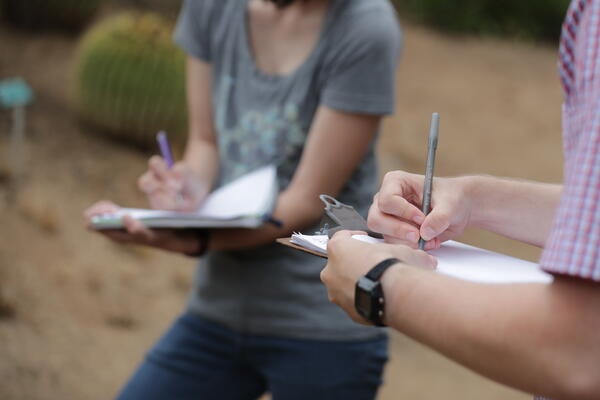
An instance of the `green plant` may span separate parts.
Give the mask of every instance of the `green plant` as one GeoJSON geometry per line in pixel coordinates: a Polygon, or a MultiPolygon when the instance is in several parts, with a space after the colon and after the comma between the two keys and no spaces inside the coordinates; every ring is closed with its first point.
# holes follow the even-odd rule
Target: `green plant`
{"type": "Polygon", "coordinates": [[[127,13],[105,20],[89,31],[83,38],[76,58],[74,76],[74,106],[81,118],[115,137],[144,147],[155,146],[154,136],[158,130],[168,130],[171,140],[180,145],[185,141],[186,131],[185,74],[185,56],[171,41],[172,24],[153,14],[135,14],[127,13]]]}
{"type": "Polygon", "coordinates": [[[28,29],[58,28],[68,30],[78,30],[85,26],[92,18],[96,13],[104,1],[100,0],[3,0],[2,5],[2,16],[17,26],[28,29]]]}
{"type": "Polygon", "coordinates": [[[137,9],[141,10],[157,12],[164,16],[175,17],[179,12],[182,4],[182,0],[117,0],[118,4],[137,9]]]}
{"type": "Polygon", "coordinates": [[[453,32],[482,33],[526,37],[547,41],[556,41],[559,35],[561,24],[570,0],[499,0],[394,0],[401,13],[406,14],[417,20],[443,30],[453,32]]]}

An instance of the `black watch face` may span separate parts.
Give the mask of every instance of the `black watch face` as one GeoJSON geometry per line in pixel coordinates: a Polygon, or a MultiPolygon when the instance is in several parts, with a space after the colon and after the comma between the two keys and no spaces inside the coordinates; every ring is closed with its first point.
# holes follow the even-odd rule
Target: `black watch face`
{"type": "Polygon", "coordinates": [[[370,319],[370,315],[371,301],[370,294],[362,290],[358,290],[356,294],[355,305],[359,313],[365,318],[370,319]]]}
{"type": "Polygon", "coordinates": [[[358,313],[369,321],[373,321],[374,312],[376,312],[375,308],[376,304],[374,304],[374,290],[379,284],[364,277],[357,282],[355,293],[355,307],[358,313]]]}

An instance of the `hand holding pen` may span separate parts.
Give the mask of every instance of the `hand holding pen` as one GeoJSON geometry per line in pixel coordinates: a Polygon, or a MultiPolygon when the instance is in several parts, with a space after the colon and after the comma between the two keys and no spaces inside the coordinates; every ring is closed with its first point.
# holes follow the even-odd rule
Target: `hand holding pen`
{"type": "Polygon", "coordinates": [[[138,187],[146,194],[152,208],[165,210],[184,211],[193,211],[197,209],[204,199],[207,191],[204,184],[200,182],[185,162],[175,162],[165,133],[160,131],[157,135],[157,142],[162,156],[154,156],[149,159],[147,171],[138,179],[138,187]]]}
{"type": "MultiPolygon", "coordinates": [[[[179,163],[174,163],[165,135],[162,140],[161,150],[162,156],[154,156],[149,161],[149,169],[139,179],[139,187],[147,196],[152,207],[156,209],[187,211],[193,211],[200,205],[206,194],[206,189],[183,162],[179,163]]],[[[107,229],[99,230],[92,227],[91,221],[96,215],[119,212],[120,206],[109,201],[100,201],[86,209],[85,214],[86,224],[90,230],[103,235],[115,242],[143,245],[189,255],[198,253],[200,243],[198,233],[169,229],[150,229],[141,222],[128,215],[123,216],[123,229],[107,229]]]]}
{"type": "Polygon", "coordinates": [[[402,244],[427,250],[439,247],[442,242],[459,236],[465,230],[470,214],[470,204],[463,178],[433,178],[433,173],[435,150],[439,125],[439,117],[433,114],[428,151],[428,161],[426,171],[426,176],[400,171],[389,172],[385,176],[380,190],[377,194],[369,211],[368,224],[370,229],[383,234],[386,242],[402,244]],[[435,190],[432,189],[435,180],[435,190]]]}

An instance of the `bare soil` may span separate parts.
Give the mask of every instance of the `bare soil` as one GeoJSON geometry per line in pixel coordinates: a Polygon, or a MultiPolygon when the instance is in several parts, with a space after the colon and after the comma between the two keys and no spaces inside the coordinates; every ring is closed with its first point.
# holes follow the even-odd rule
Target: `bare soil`
{"type": "MultiPolygon", "coordinates": [[[[69,104],[70,65],[77,42],[71,37],[54,34],[29,35],[0,25],[0,79],[22,75],[35,90],[36,100],[28,109],[26,175],[15,200],[9,201],[7,151],[10,113],[0,110],[0,347],[0,399],[111,399],[147,350],[182,309],[190,284],[193,260],[152,250],[114,245],[84,230],[81,210],[98,199],[109,198],[124,204],[144,205],[143,199],[135,189],[134,181],[143,170],[148,155],[115,142],[78,123],[69,104]]],[[[497,40],[448,38],[418,27],[405,26],[406,46],[397,84],[398,114],[386,121],[380,144],[382,170],[401,168],[420,173],[423,169],[430,112],[441,112],[442,122],[437,174],[448,175],[476,172],[558,182],[561,178],[560,109],[561,96],[555,65],[555,49],[497,40]]],[[[396,333],[380,399],[525,399],[529,397],[485,380],[396,333]]],[[[464,240],[480,246],[533,260],[539,255],[539,250],[490,235],[471,231],[464,240]]]]}

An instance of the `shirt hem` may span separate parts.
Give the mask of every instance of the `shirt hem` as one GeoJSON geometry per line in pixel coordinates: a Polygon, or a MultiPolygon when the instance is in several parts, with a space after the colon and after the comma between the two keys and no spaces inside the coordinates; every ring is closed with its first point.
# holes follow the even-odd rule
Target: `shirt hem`
{"type": "Polygon", "coordinates": [[[387,336],[387,328],[365,327],[350,331],[346,327],[341,329],[330,329],[316,328],[313,326],[295,327],[289,326],[275,326],[271,325],[266,321],[255,322],[243,325],[230,320],[192,307],[188,307],[185,311],[191,314],[222,325],[238,333],[289,339],[314,340],[344,342],[371,340],[387,336]]]}

